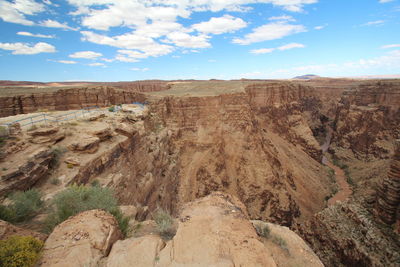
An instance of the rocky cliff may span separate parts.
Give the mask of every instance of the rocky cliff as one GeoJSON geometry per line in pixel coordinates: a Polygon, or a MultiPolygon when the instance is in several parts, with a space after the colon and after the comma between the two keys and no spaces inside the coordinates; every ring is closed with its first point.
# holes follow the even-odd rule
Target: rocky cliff
{"type": "Polygon", "coordinates": [[[145,102],[145,97],[141,93],[128,90],[123,90],[105,86],[100,86],[96,87],[90,87],[54,90],[49,92],[35,93],[34,92],[30,93],[18,94],[18,90],[16,90],[15,95],[0,97],[0,117],[10,116],[18,114],[29,113],[42,109],[49,110],[62,110],[79,109],[96,106],[103,107],[117,104],[137,102],[145,102]]]}
{"type": "Polygon", "coordinates": [[[396,145],[396,150],[391,163],[389,171],[386,178],[382,180],[377,189],[377,198],[375,204],[375,212],[378,217],[384,222],[390,225],[396,222],[398,218],[397,217],[399,209],[400,203],[400,140],[397,140],[396,145]]]}
{"type": "Polygon", "coordinates": [[[334,144],[338,147],[351,150],[357,158],[367,160],[373,158],[388,158],[394,150],[393,144],[394,140],[400,137],[400,82],[396,81],[378,81],[374,82],[366,82],[350,90],[344,91],[340,105],[337,110],[335,122],[334,144]]]}

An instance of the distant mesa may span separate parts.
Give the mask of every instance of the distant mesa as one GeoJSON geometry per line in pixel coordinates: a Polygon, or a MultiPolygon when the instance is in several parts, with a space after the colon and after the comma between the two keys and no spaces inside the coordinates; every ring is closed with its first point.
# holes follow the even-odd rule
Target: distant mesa
{"type": "Polygon", "coordinates": [[[320,76],[311,74],[305,74],[307,75],[297,76],[292,79],[310,80],[313,79],[320,78],[320,76]]]}

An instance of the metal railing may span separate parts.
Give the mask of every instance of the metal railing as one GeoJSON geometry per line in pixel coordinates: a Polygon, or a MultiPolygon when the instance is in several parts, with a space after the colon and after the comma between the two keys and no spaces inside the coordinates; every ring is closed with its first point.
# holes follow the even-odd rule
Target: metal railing
{"type": "Polygon", "coordinates": [[[43,121],[46,125],[49,122],[54,122],[58,124],[58,123],[78,118],[94,112],[101,112],[101,111],[98,106],[94,106],[92,107],[88,107],[78,110],[64,114],[58,115],[57,116],[44,113],[38,115],[32,116],[18,120],[0,124],[0,126],[7,127],[16,123],[19,123],[21,127],[28,126],[32,126],[38,123],[42,123],[43,121]]]}

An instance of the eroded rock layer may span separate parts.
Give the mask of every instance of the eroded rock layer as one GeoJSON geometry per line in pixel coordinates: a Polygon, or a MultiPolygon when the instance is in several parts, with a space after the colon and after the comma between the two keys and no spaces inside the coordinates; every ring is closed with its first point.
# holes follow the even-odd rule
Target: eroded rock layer
{"type": "Polygon", "coordinates": [[[396,222],[396,218],[400,203],[400,140],[398,140],[396,146],[397,148],[391,164],[390,169],[387,175],[387,178],[382,181],[377,190],[377,198],[375,208],[376,213],[382,221],[388,224],[392,224],[396,222]]]}
{"type": "Polygon", "coordinates": [[[145,98],[141,93],[134,91],[117,89],[112,87],[102,86],[96,87],[77,88],[69,89],[62,89],[46,93],[26,93],[19,95],[0,97],[0,117],[10,116],[18,114],[29,113],[34,112],[40,109],[53,110],[62,110],[79,109],[96,106],[103,107],[117,104],[137,102],[144,102],[145,98]]]}

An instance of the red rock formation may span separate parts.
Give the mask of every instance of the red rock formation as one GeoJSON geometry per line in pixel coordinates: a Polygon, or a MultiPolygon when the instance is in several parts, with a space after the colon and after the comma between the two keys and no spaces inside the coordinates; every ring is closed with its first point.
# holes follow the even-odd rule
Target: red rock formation
{"type": "Polygon", "coordinates": [[[354,152],[355,156],[359,158],[388,158],[393,151],[393,145],[394,140],[400,137],[400,82],[396,81],[379,81],[377,82],[366,82],[351,90],[345,91],[338,109],[335,121],[336,127],[335,126],[334,143],[339,147],[349,149],[354,152]]]}
{"type": "Polygon", "coordinates": [[[397,146],[396,151],[391,164],[390,169],[387,175],[387,178],[382,181],[377,190],[377,197],[375,207],[375,212],[378,217],[384,222],[390,225],[396,222],[396,216],[399,209],[400,203],[400,140],[397,140],[397,146]]]}
{"type": "Polygon", "coordinates": [[[112,88],[112,87],[101,86],[99,87],[73,88],[74,89],[61,89],[53,92],[45,93],[36,93],[3,97],[0,97],[0,117],[33,112],[39,109],[54,110],[61,110],[78,109],[95,106],[103,107],[116,104],[138,102],[144,102],[146,97],[142,94],[137,92],[112,88]]]}

